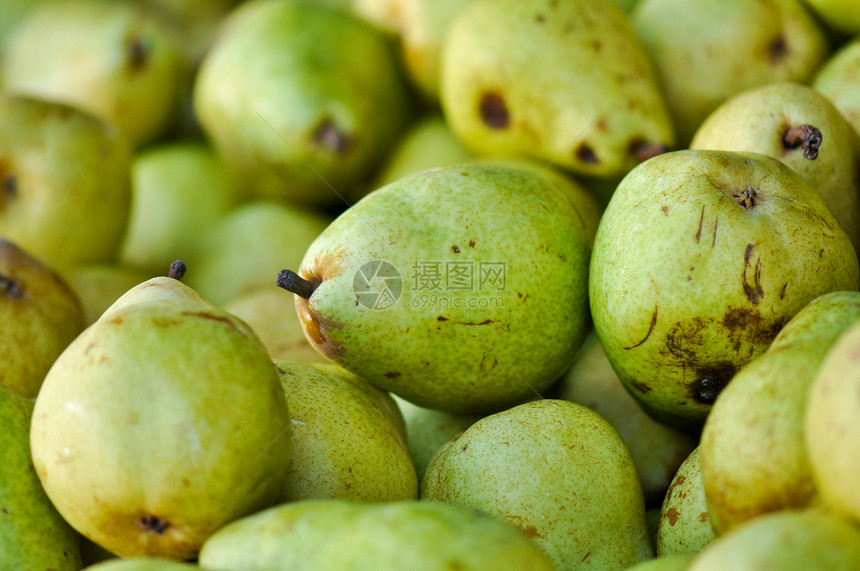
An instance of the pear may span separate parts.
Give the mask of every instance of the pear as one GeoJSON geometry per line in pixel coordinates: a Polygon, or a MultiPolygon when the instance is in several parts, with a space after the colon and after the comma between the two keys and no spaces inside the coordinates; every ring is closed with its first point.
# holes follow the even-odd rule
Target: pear
{"type": "Polygon", "coordinates": [[[0,330],[0,384],[9,388],[28,398],[35,398],[51,365],[60,354],[84,328],[84,313],[79,298],[62,277],[10,241],[0,238],[0,322],[3,326],[0,330]]]}
{"type": "Polygon", "coordinates": [[[602,569],[622,569],[653,556],[645,515],[644,499],[632,456],[620,436],[604,418],[586,407],[563,400],[546,399],[525,403],[481,419],[441,448],[430,462],[421,485],[421,498],[476,509],[516,525],[544,551],[558,570],[586,565],[602,569]]]}
{"type": "Polygon", "coordinates": [[[343,569],[378,571],[461,569],[488,571],[502,568],[550,571],[554,568],[532,542],[513,526],[470,510],[433,502],[406,501],[372,504],[339,500],[308,500],[280,505],[229,524],[214,534],[202,548],[199,561],[202,568],[213,571],[241,569],[248,571],[308,571],[322,569],[343,569]]]}
{"type": "Polygon", "coordinates": [[[337,218],[309,247],[298,274],[288,269],[279,273],[278,284],[296,294],[296,306],[307,336],[317,349],[351,372],[418,405],[463,414],[484,414],[522,402],[548,388],[570,365],[589,328],[586,289],[589,248],[582,224],[571,200],[544,178],[524,171],[480,165],[455,165],[424,171],[372,192],[337,218]]]}
{"type": "Polygon", "coordinates": [[[29,443],[29,429],[34,406],[32,402],[10,389],[0,385],[0,423],[4,427],[0,434],[0,447],[4,452],[4,460],[0,465],[0,558],[0,569],[38,571],[76,571],[82,567],[77,533],[65,522],[49,500],[34,472],[29,443]]]}
{"type": "Polygon", "coordinates": [[[586,341],[573,365],[560,382],[558,396],[590,408],[612,424],[629,447],[639,474],[647,505],[659,505],[680,465],[697,445],[697,439],[690,435],[660,423],[644,412],[637,402],[627,391],[613,370],[596,336],[592,333],[586,341]]]}
{"type": "Polygon", "coordinates": [[[86,537],[122,557],[152,555],[178,559],[194,558],[205,537],[228,522],[276,502],[291,457],[290,421],[283,389],[268,354],[246,324],[216,307],[181,282],[170,277],[155,277],[127,291],[61,354],[48,373],[33,414],[31,444],[34,466],[47,494],[63,517],[86,537]]]}
{"type": "Polygon", "coordinates": [[[80,263],[113,260],[127,223],[130,197],[130,149],[126,140],[116,129],[86,113],[65,105],[28,98],[0,94],[0,224],[0,235],[12,241],[57,270],[80,263]]]}
{"type": "Polygon", "coordinates": [[[651,63],[623,12],[610,0],[535,1],[501,0],[476,0],[456,14],[443,45],[440,86],[442,108],[453,131],[474,153],[489,155],[524,155],[557,165],[576,173],[606,177],[621,176],[637,163],[675,144],[672,125],[651,63]]]}
{"type": "Polygon", "coordinates": [[[63,276],[77,296],[81,303],[83,309],[84,325],[88,326],[96,321],[106,309],[112,305],[116,300],[133,287],[151,278],[154,274],[115,263],[92,263],[75,266],[67,270],[63,276]]]}
{"type": "Polygon", "coordinates": [[[193,571],[200,568],[193,564],[175,561],[170,559],[150,557],[137,557],[139,558],[119,559],[99,563],[85,568],[85,571],[193,571]]]}
{"type": "Polygon", "coordinates": [[[804,421],[810,387],[825,355],[840,334],[860,319],[860,291],[827,293],[815,299],[797,313],[775,338],[766,352],[741,369],[716,402],[705,423],[701,440],[703,475],[711,520],[717,532],[721,534],[744,522],[771,511],[790,508],[802,508],[817,503],[816,491],[808,461],[804,437],[804,421]]]}
{"type": "Polygon", "coordinates": [[[10,38],[2,68],[3,83],[7,91],[68,103],[116,124],[135,146],[151,142],[163,133],[176,110],[182,70],[179,53],[161,22],[132,2],[115,2],[108,0],[72,0],[64,2],[45,2],[30,14],[10,38]]]}
{"type": "Polygon", "coordinates": [[[244,3],[231,14],[202,63],[194,85],[194,110],[203,129],[218,152],[241,178],[250,196],[283,199],[298,203],[322,205],[339,204],[343,192],[367,177],[397,138],[409,115],[405,84],[399,72],[396,56],[384,36],[369,24],[345,12],[317,4],[287,0],[256,0],[244,3]]]}
{"type": "Polygon", "coordinates": [[[860,564],[860,531],[850,523],[832,514],[817,510],[785,510],[761,516],[750,521],[715,541],[700,553],[689,567],[689,571],[696,571],[778,569],[782,571],[804,571],[812,568],[822,571],[839,571],[858,568],[860,564]]]}
{"type": "Polygon", "coordinates": [[[701,450],[697,446],[683,462],[675,475],[663,501],[657,534],[656,549],[658,557],[685,554],[697,554],[714,540],[716,535],[712,526],[703,483],[701,464],[701,450]]]}
{"type": "Polygon", "coordinates": [[[700,429],[717,396],[738,370],[764,351],[787,321],[813,299],[830,291],[857,290],[860,283],[857,256],[850,241],[816,191],[794,171],[777,160],[760,154],[724,151],[684,150],[664,154],[639,165],[621,181],[603,215],[595,240],[589,278],[591,313],[597,334],[609,360],[622,382],[650,414],[663,422],[692,431],[700,429]]]}
{"type": "Polygon", "coordinates": [[[331,364],[307,364],[275,360],[289,406],[292,425],[293,452],[279,503],[311,499],[338,499],[368,502],[384,502],[415,499],[418,493],[418,483],[415,470],[407,448],[403,420],[393,423],[390,414],[400,414],[390,396],[358,377],[331,364]]]}
{"type": "Polygon", "coordinates": [[[294,302],[272,283],[237,296],[222,304],[223,309],[246,322],[258,336],[272,358],[296,362],[309,362],[324,363],[329,361],[314,348],[305,336],[303,326],[297,315],[294,302]]]}
{"type": "Polygon", "coordinates": [[[845,36],[852,36],[860,34],[860,3],[856,0],[804,0],[807,5],[811,8],[813,13],[817,16],[831,29],[835,30],[845,36]]]}
{"type": "Polygon", "coordinates": [[[808,82],[829,51],[824,32],[799,0],[703,0],[695,2],[684,0],[641,0],[631,14],[631,21],[641,42],[654,62],[678,136],[679,145],[686,146],[699,126],[710,113],[731,96],[749,89],[781,81],[808,82]]]}
{"type": "Polygon", "coordinates": [[[860,134],[860,93],[857,88],[858,84],[857,76],[860,71],[860,38],[856,38],[842,46],[827,59],[818,69],[812,80],[812,87],[824,95],[834,104],[853,127],[860,134]]]}
{"type": "Polygon", "coordinates": [[[686,571],[695,557],[693,554],[680,554],[676,555],[663,556],[648,560],[628,568],[628,571],[686,571]]]}
{"type": "Polygon", "coordinates": [[[860,252],[860,138],[834,105],[816,90],[804,85],[788,82],[782,82],[746,91],[734,96],[719,106],[703,123],[697,131],[690,145],[690,149],[707,149],[754,152],[762,153],[782,161],[797,172],[815,188],[850,238],[856,250],[860,252]]]}
{"type": "Polygon", "coordinates": [[[136,155],[131,165],[132,195],[128,228],[123,240],[119,255],[119,262],[156,274],[176,259],[190,260],[198,254],[198,249],[204,245],[203,234],[224,214],[232,209],[238,202],[239,192],[236,182],[231,179],[227,167],[208,147],[197,141],[179,141],[147,148],[136,155]]]}
{"type": "Polygon", "coordinates": [[[855,318],[854,323],[841,334],[827,351],[816,373],[809,390],[807,407],[803,425],[806,451],[814,482],[823,502],[834,511],[852,518],[856,524],[860,520],[860,494],[858,490],[858,469],[860,458],[856,446],[856,439],[859,432],[857,394],[860,381],[856,366],[860,336],[860,322],[855,318]]]}
{"type": "Polygon", "coordinates": [[[187,261],[194,270],[186,278],[186,282],[203,296],[218,305],[264,286],[272,286],[272,277],[283,266],[297,267],[311,244],[325,229],[331,221],[328,216],[317,211],[273,200],[256,200],[240,204],[212,222],[210,226],[199,238],[199,246],[187,261]]]}

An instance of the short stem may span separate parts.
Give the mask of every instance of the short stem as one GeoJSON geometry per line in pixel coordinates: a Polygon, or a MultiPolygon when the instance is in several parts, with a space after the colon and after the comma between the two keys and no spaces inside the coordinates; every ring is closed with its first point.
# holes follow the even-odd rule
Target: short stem
{"type": "Polygon", "coordinates": [[[172,279],[181,280],[185,273],[187,269],[183,261],[177,260],[171,263],[167,276],[172,279]]]}
{"type": "Polygon", "coordinates": [[[21,296],[20,288],[17,281],[0,274],[0,293],[18,300],[21,296]]]}
{"type": "Polygon", "coordinates": [[[279,272],[276,283],[278,287],[280,287],[305,299],[309,299],[322,282],[315,279],[306,280],[291,270],[285,269],[279,272]]]}
{"type": "Polygon", "coordinates": [[[822,135],[819,129],[811,125],[800,125],[789,128],[785,133],[783,137],[783,144],[788,149],[794,149],[802,145],[802,153],[804,157],[810,160],[816,160],[822,140],[822,135]]]}

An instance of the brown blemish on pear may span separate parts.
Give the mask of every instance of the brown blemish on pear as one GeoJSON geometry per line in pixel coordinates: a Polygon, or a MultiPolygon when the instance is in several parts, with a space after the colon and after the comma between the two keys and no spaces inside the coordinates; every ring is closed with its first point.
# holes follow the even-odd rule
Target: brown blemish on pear
{"type": "Polygon", "coordinates": [[[339,154],[345,153],[352,145],[353,141],[353,137],[346,133],[336,125],[333,119],[326,117],[313,132],[312,139],[318,145],[339,154]]]}
{"type": "Polygon", "coordinates": [[[510,124],[510,116],[505,101],[499,92],[487,92],[482,95],[479,107],[480,116],[484,124],[491,129],[495,130],[499,130],[508,128],[510,124]]]}
{"type": "Polygon", "coordinates": [[[150,51],[145,39],[136,35],[129,38],[126,43],[128,69],[133,72],[140,72],[148,65],[150,51]]]}

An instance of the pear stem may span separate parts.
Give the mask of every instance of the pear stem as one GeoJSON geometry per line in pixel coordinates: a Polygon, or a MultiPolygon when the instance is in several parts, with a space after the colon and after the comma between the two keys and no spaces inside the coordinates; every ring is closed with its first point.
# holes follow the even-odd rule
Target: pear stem
{"type": "Polygon", "coordinates": [[[20,299],[21,295],[21,291],[17,281],[0,274],[0,292],[14,299],[20,299]]]}
{"type": "Polygon", "coordinates": [[[789,128],[785,133],[783,137],[783,144],[788,149],[794,149],[802,145],[802,153],[804,157],[810,160],[816,160],[822,140],[822,135],[819,129],[811,125],[800,125],[789,128]]]}
{"type": "Polygon", "coordinates": [[[306,280],[291,270],[284,269],[279,272],[277,279],[276,285],[281,288],[300,296],[305,299],[309,299],[322,282],[315,279],[306,280]]]}
{"type": "Polygon", "coordinates": [[[185,273],[187,268],[182,260],[177,260],[172,262],[168,272],[167,277],[178,280],[181,280],[185,273]]]}

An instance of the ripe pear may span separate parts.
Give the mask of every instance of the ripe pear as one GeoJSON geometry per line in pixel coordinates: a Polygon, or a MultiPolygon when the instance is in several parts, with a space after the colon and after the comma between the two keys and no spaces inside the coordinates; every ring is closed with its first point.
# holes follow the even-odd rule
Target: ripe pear
{"type": "Polygon", "coordinates": [[[852,36],[860,34],[860,2],[857,0],[804,0],[806,4],[811,8],[813,13],[818,17],[831,29],[835,30],[845,36],[852,36]]]}
{"type": "Polygon", "coordinates": [[[856,445],[860,427],[857,398],[860,377],[857,365],[860,343],[860,323],[856,321],[841,334],[827,351],[810,387],[804,423],[806,453],[817,490],[824,503],[835,512],[852,518],[855,523],[860,520],[860,493],[858,489],[860,458],[856,445]]]}
{"type": "Polygon", "coordinates": [[[88,326],[96,321],[106,309],[112,305],[116,300],[133,287],[151,278],[153,274],[134,268],[127,267],[116,263],[92,263],[75,266],[66,270],[63,276],[76,294],[82,305],[84,317],[84,325],[88,326]]]}
{"type": "Polygon", "coordinates": [[[85,536],[121,557],[153,555],[179,559],[194,558],[205,537],[228,522],[276,502],[291,455],[290,422],[283,390],[268,354],[246,324],[216,307],[181,282],[170,277],[155,277],[129,290],[59,356],[47,376],[35,408],[31,430],[31,448],[36,471],[47,494],[64,518],[85,536]]]}
{"type": "Polygon", "coordinates": [[[860,38],[856,38],[841,47],[831,55],[818,69],[812,80],[812,87],[824,95],[834,104],[853,127],[860,134],[860,90],[858,90],[858,73],[860,73],[860,38]]]}
{"type": "Polygon", "coordinates": [[[201,569],[196,565],[163,558],[147,557],[135,557],[137,558],[120,559],[116,559],[99,563],[85,568],[85,571],[192,571],[201,569]]]}
{"type": "Polygon", "coordinates": [[[326,228],[331,221],[328,216],[317,211],[273,200],[257,200],[243,203],[223,214],[199,238],[200,242],[195,254],[187,259],[189,266],[195,269],[186,276],[185,281],[203,296],[217,304],[222,304],[241,295],[273,283],[272,276],[285,266],[297,267],[311,244],[326,228]]]}
{"type": "Polygon", "coordinates": [[[655,157],[630,172],[618,186],[601,218],[590,266],[590,300],[595,329],[613,369],[634,397],[656,419],[691,431],[699,430],[718,395],[739,369],[764,352],[785,323],[814,298],[831,291],[857,290],[860,282],[857,257],[852,244],[816,191],[793,170],[775,159],[760,154],[724,151],[682,150],[655,157]]]}
{"type": "Polygon", "coordinates": [[[231,168],[237,172],[250,196],[283,199],[298,203],[321,205],[339,204],[346,189],[366,178],[397,138],[410,113],[405,88],[393,50],[382,34],[356,16],[323,5],[287,0],[256,0],[244,3],[231,14],[202,63],[194,85],[194,109],[203,130],[231,168]]]}
{"type": "Polygon", "coordinates": [[[298,274],[286,269],[278,276],[279,285],[296,294],[296,307],[310,341],[322,353],[355,374],[418,405],[463,414],[484,414],[522,402],[548,388],[571,364],[588,328],[587,289],[588,240],[574,205],[564,193],[542,177],[521,170],[464,164],[423,171],[374,191],[338,217],[308,248],[298,274]]]}
{"type": "Polygon", "coordinates": [[[199,249],[206,246],[202,236],[222,215],[229,211],[238,203],[239,191],[236,181],[232,180],[226,165],[208,147],[197,141],[178,141],[147,148],[136,155],[131,165],[132,185],[129,223],[119,254],[119,261],[129,266],[138,267],[155,275],[161,272],[175,259],[189,260],[198,254],[199,249]]]}
{"type": "Polygon", "coordinates": [[[10,241],[0,238],[0,323],[4,323],[0,331],[0,384],[9,388],[28,398],[35,398],[51,365],[60,354],[84,328],[84,313],[79,298],[62,277],[10,241]]]}
{"type": "Polygon", "coordinates": [[[62,2],[45,2],[30,14],[10,38],[2,67],[3,83],[7,91],[66,103],[85,110],[102,119],[116,124],[136,147],[151,142],[162,134],[176,111],[182,68],[179,52],[162,23],[133,2],[116,2],[109,0],[73,0],[62,2]]]}
{"type": "Polygon", "coordinates": [[[438,451],[429,464],[421,485],[421,498],[476,509],[516,525],[544,551],[558,569],[571,569],[578,565],[604,569],[622,569],[653,556],[645,515],[645,504],[636,468],[629,450],[615,429],[596,412],[570,401],[546,399],[525,403],[481,419],[438,451]]]}
{"type": "Polygon", "coordinates": [[[674,555],[662,556],[648,560],[628,568],[628,571],[686,571],[695,557],[693,554],[680,554],[674,555]]]}
{"type": "Polygon", "coordinates": [[[113,260],[127,223],[130,197],[130,149],[124,137],[113,127],[86,113],[65,105],[23,97],[0,94],[0,233],[57,270],[80,263],[113,260]]]}
{"type": "Polygon", "coordinates": [[[828,512],[817,510],[785,510],[764,515],[752,520],[713,542],[694,559],[688,571],[706,571],[776,569],[783,571],[805,571],[809,569],[824,571],[841,571],[860,567],[860,530],[849,522],[828,512]]]}
{"type": "Polygon", "coordinates": [[[678,136],[679,145],[686,146],[703,120],[724,101],[736,94],[755,87],[782,81],[808,82],[829,51],[824,32],[799,0],[702,0],[695,2],[684,0],[641,0],[633,11],[631,21],[639,38],[655,65],[678,136]]]}
{"type": "Polygon", "coordinates": [[[746,91],[734,96],[722,104],[708,116],[697,131],[690,145],[690,149],[705,149],[756,152],[776,158],[791,167],[816,189],[849,237],[856,250],[860,252],[860,138],[834,105],[820,93],[810,87],[796,83],[782,82],[746,91]]]}
{"type": "Polygon", "coordinates": [[[390,414],[400,414],[390,396],[358,377],[331,364],[309,364],[274,360],[289,406],[292,425],[291,432],[293,451],[279,503],[311,499],[338,499],[368,502],[382,502],[415,499],[418,493],[418,483],[414,466],[406,446],[406,437],[401,417],[394,423],[390,414]]]}
{"type": "Polygon", "coordinates": [[[514,527],[471,510],[434,502],[403,501],[373,504],[340,500],[307,500],[279,505],[229,524],[214,534],[201,549],[199,562],[202,568],[213,571],[228,571],[236,569],[247,571],[309,571],[323,569],[352,569],[356,571],[397,571],[401,570],[428,571],[459,568],[480,571],[504,568],[550,571],[554,568],[532,542],[514,527]]]}
{"type": "Polygon", "coordinates": [[[440,87],[441,106],[453,131],[474,153],[490,155],[526,155],[578,173],[606,177],[621,176],[636,164],[674,144],[673,128],[651,63],[635,35],[625,14],[610,0],[535,1],[501,0],[480,0],[470,4],[456,14],[443,45],[440,87]]]}
{"type": "Polygon", "coordinates": [[[0,466],[0,551],[0,569],[11,570],[46,571],[77,571],[82,567],[78,534],[63,520],[46,495],[34,471],[30,452],[29,433],[34,403],[8,388],[0,384],[0,425],[4,426],[0,434],[0,447],[3,451],[4,459],[0,466]]]}
{"type": "Polygon", "coordinates": [[[586,341],[572,367],[560,381],[558,398],[575,402],[592,409],[612,424],[629,448],[639,473],[644,495],[648,505],[659,505],[680,465],[697,446],[697,438],[656,421],[645,412],[627,391],[613,370],[596,336],[592,334],[586,341]]]}
{"type": "Polygon", "coordinates": [[[697,446],[683,462],[675,475],[663,501],[657,534],[656,549],[658,557],[683,554],[696,554],[713,541],[716,535],[711,523],[703,482],[701,466],[701,451],[697,446]]]}
{"type": "Polygon", "coordinates": [[[817,503],[816,492],[806,452],[804,424],[810,387],[825,355],[840,334],[860,319],[860,291],[826,293],[810,302],[791,319],[764,353],[739,371],[717,400],[705,423],[701,439],[701,448],[705,489],[714,529],[720,534],[764,513],[781,509],[806,507],[817,503]]]}

